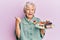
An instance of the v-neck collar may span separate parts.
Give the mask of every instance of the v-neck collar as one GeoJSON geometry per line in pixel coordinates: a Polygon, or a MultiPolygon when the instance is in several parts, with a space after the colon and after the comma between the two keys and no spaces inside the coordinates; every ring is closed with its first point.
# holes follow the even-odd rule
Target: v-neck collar
{"type": "Polygon", "coordinates": [[[32,19],[28,21],[27,17],[25,15],[24,19],[25,17],[26,22],[31,23],[33,23],[34,15],[32,19]]]}

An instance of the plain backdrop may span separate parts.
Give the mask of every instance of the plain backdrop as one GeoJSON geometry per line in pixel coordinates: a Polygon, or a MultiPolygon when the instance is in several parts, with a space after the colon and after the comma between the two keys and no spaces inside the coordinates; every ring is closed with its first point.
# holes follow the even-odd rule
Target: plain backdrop
{"type": "Polygon", "coordinates": [[[49,20],[52,22],[53,22],[54,26],[55,27],[51,29],[47,29],[46,32],[46,34],[43,39],[44,40],[60,40],[60,0],[0,0],[0,40],[16,40],[15,33],[14,34],[15,30],[15,17],[20,17],[20,18],[24,17],[24,13],[23,10],[24,6],[27,1],[32,2],[35,4],[36,8],[35,16],[41,19],[42,21],[49,20]]]}

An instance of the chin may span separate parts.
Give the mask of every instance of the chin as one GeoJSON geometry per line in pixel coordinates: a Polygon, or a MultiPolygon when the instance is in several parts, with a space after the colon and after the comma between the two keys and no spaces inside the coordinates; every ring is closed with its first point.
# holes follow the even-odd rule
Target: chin
{"type": "Polygon", "coordinates": [[[32,18],[34,16],[29,16],[29,18],[32,18]]]}

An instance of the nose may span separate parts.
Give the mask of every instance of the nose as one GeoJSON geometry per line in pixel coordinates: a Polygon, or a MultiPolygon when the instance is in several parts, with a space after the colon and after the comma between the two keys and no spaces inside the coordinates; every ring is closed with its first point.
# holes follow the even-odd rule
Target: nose
{"type": "Polygon", "coordinates": [[[32,10],[29,10],[29,13],[32,13],[32,10]]]}

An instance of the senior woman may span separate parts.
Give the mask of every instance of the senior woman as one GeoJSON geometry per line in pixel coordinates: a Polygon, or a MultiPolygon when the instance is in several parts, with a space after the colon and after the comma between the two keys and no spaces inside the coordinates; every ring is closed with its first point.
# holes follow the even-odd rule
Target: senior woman
{"type": "Polygon", "coordinates": [[[24,11],[25,17],[22,19],[21,20],[18,16],[16,19],[16,35],[18,39],[16,40],[42,40],[43,37],[45,32],[44,31],[46,30],[42,30],[41,32],[40,27],[38,27],[35,25],[39,23],[37,22],[40,22],[40,19],[34,16],[34,15],[36,8],[34,4],[34,3],[27,2],[25,6],[24,7],[24,11]]]}

